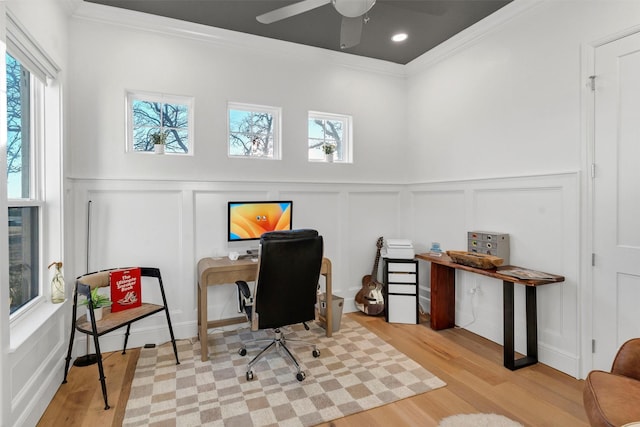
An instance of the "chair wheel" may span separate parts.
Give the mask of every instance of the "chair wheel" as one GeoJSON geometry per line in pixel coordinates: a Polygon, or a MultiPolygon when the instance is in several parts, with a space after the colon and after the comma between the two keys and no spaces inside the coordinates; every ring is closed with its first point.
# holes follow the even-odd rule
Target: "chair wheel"
{"type": "Polygon", "coordinates": [[[296,375],[296,379],[301,382],[302,381],[306,378],[306,374],[305,376],[304,372],[298,372],[296,375]]]}
{"type": "Polygon", "coordinates": [[[318,358],[320,355],[320,351],[316,349],[315,348],[312,352],[312,354],[314,358],[318,358]]]}
{"type": "Polygon", "coordinates": [[[247,371],[246,374],[246,380],[248,381],[252,381],[254,379],[254,375],[252,371],[247,371]]]}
{"type": "Polygon", "coordinates": [[[241,348],[238,352],[239,355],[244,356],[248,353],[247,352],[246,348],[241,348]]]}

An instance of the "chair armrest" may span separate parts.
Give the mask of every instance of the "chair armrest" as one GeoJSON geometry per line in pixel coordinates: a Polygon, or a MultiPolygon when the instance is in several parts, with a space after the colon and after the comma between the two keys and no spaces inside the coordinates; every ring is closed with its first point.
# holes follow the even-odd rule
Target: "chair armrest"
{"type": "Polygon", "coordinates": [[[236,281],[236,284],[239,290],[244,298],[250,298],[251,296],[250,290],[248,285],[246,281],[236,281]]]}
{"type": "Polygon", "coordinates": [[[238,313],[245,312],[249,321],[252,317],[253,300],[250,289],[246,281],[235,281],[238,289],[238,313]]]}
{"type": "Polygon", "coordinates": [[[615,374],[621,375],[639,380],[640,380],[640,338],[634,338],[624,343],[620,348],[614,360],[611,372],[615,374]]]}

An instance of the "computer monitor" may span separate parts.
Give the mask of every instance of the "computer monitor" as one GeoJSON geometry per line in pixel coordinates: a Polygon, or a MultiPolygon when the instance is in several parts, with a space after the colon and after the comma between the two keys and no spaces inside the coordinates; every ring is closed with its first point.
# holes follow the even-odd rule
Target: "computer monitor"
{"type": "Polygon", "coordinates": [[[228,201],[228,219],[227,236],[229,242],[259,240],[263,233],[271,231],[292,230],[292,201],[228,201]]]}

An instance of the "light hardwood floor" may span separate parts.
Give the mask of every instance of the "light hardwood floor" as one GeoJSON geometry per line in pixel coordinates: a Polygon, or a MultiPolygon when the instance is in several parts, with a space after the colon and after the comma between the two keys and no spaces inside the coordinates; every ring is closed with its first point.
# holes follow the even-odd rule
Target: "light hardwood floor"
{"type": "MultiPolygon", "coordinates": [[[[528,426],[588,427],[582,401],[583,382],[542,364],[513,371],[508,370],[502,366],[502,347],[463,329],[432,331],[424,317],[419,325],[388,324],[380,317],[371,317],[358,313],[349,313],[350,316],[447,383],[446,387],[384,406],[336,420],[322,425],[339,427],[364,426],[380,427],[397,426],[436,426],[443,417],[463,413],[499,413],[528,426]]],[[[139,351],[133,348],[124,356],[117,352],[106,355],[104,359],[111,410],[105,411],[96,366],[71,368],[67,384],[62,385],[40,421],[39,426],[92,426],[119,426],[122,421],[139,351]]]]}

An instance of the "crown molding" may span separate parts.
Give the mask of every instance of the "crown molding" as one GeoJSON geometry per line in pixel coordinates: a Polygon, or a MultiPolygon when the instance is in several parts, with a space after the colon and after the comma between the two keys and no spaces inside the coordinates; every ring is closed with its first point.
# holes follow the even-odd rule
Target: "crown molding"
{"type": "Polygon", "coordinates": [[[82,2],[82,0],[59,0],[59,1],[63,8],[67,11],[68,15],[72,15],[73,13],[79,6],[82,2]]]}
{"type": "Polygon", "coordinates": [[[515,0],[492,14],[464,30],[410,62],[405,67],[405,72],[407,76],[419,74],[434,65],[459,52],[477,43],[486,36],[498,30],[506,23],[539,6],[553,0],[515,0]]]}
{"type": "Polygon", "coordinates": [[[405,78],[405,69],[403,65],[365,57],[263,37],[164,17],[76,0],[66,0],[75,4],[71,15],[73,19],[96,22],[142,31],[158,33],[170,36],[194,40],[236,50],[245,50],[253,54],[279,56],[304,61],[309,61],[335,65],[366,72],[376,73],[401,78],[405,78]]]}
{"type": "Polygon", "coordinates": [[[477,43],[486,36],[496,31],[506,23],[539,6],[554,0],[516,0],[452,37],[409,63],[405,65],[284,41],[164,17],[77,0],[61,0],[71,11],[71,18],[102,23],[140,31],[153,32],[207,43],[236,50],[244,50],[253,54],[265,54],[289,58],[294,57],[298,60],[317,62],[399,78],[416,75],[451,56],[477,43]]]}

